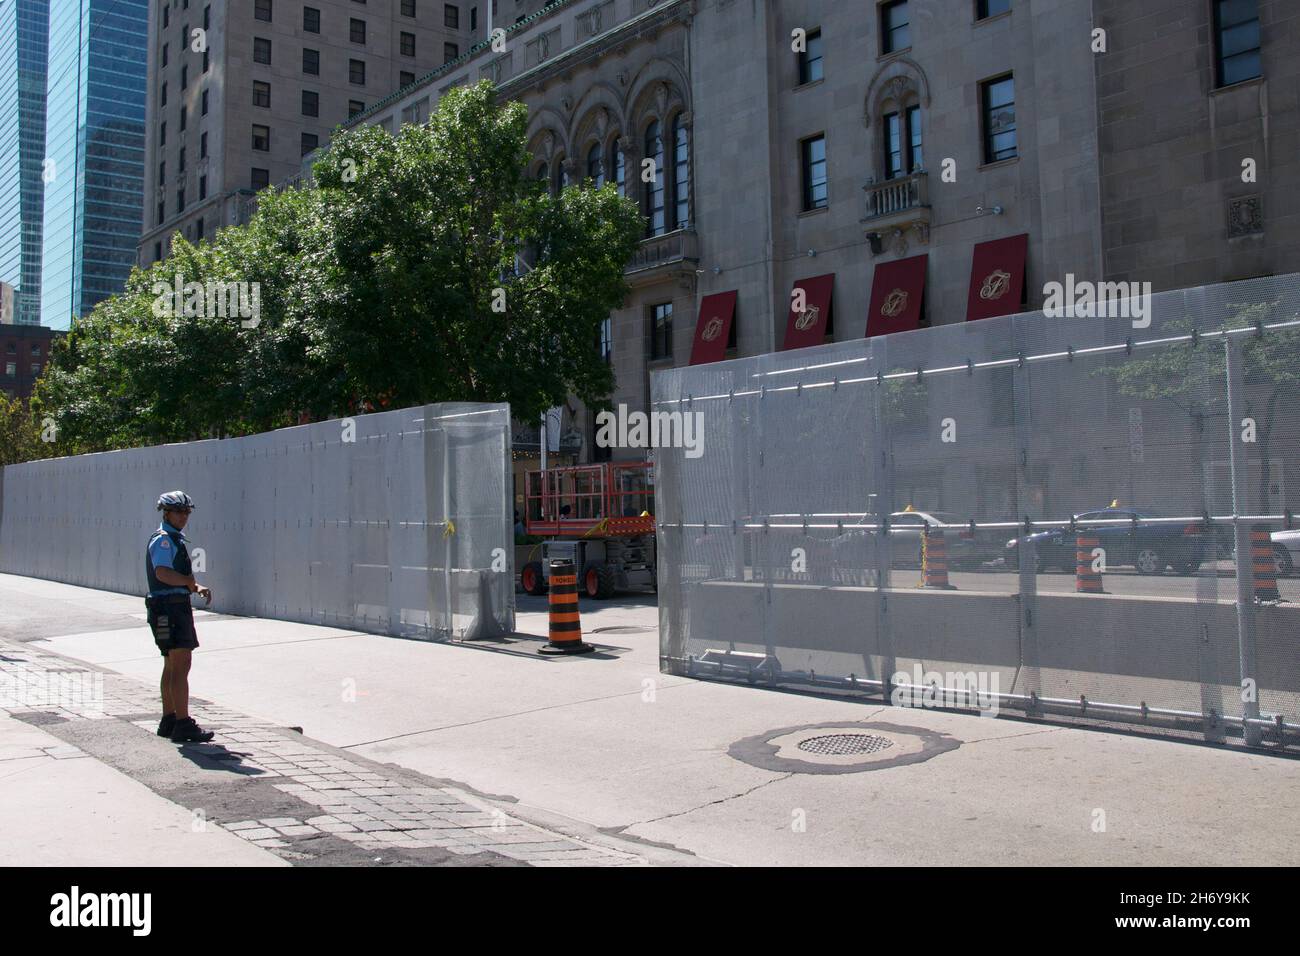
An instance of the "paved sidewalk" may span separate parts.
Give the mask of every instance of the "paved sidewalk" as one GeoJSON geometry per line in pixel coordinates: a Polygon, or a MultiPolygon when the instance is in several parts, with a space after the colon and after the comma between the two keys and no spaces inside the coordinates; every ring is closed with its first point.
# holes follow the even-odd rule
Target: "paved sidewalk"
{"type": "MultiPolygon", "coordinates": [[[[118,796],[135,803],[145,796],[192,823],[194,832],[221,831],[292,864],[424,864],[636,866],[648,862],[645,855],[615,848],[610,840],[583,840],[526,822],[483,797],[341,751],[295,732],[205,701],[195,700],[195,718],[219,735],[212,743],[178,746],[156,737],[157,693],[151,686],[22,644],[0,640],[0,711],[28,727],[21,741],[11,732],[0,738],[0,768],[12,761],[79,761],[79,772],[62,778],[103,775],[105,763],[137,780],[141,792],[118,796]]],[[[6,786],[0,832],[29,825],[33,807],[15,802],[13,789],[6,786]]],[[[7,863],[83,862],[72,851],[75,842],[57,857],[50,857],[48,844],[26,846],[30,859],[6,852],[7,863]]],[[[192,842],[193,862],[254,863],[254,853],[212,859],[208,845],[192,842]]]]}

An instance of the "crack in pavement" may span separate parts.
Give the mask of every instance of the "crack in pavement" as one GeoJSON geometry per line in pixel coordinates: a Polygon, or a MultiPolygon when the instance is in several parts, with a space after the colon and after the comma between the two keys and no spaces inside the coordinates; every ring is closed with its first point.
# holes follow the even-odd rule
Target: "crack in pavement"
{"type": "Polygon", "coordinates": [[[730,802],[747,796],[770,785],[795,775],[794,771],[783,773],[772,779],[760,783],[741,792],[718,799],[709,801],[681,811],[646,820],[634,822],[618,828],[618,832],[637,826],[655,823],[689,814],[710,807],[730,802]]]}

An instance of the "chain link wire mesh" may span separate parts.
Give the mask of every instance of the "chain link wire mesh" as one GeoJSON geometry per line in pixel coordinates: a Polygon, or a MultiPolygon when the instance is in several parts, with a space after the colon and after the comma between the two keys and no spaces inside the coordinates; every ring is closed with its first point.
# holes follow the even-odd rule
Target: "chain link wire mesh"
{"type": "Polygon", "coordinates": [[[1300,489],[1300,276],[1285,276],[1172,292],[1116,304],[1107,316],[1027,314],[655,373],[652,411],[699,415],[704,452],[695,458],[672,446],[656,450],[662,667],[672,673],[884,694],[899,703],[922,703],[925,691],[961,706],[1182,726],[1216,737],[1228,732],[1293,738],[1300,721],[1300,584],[1287,575],[1289,530],[1300,489]],[[1088,593],[1085,578],[1099,572],[1101,593],[1088,593]],[[1277,592],[1268,590],[1268,571],[1282,569],[1277,592]],[[1145,314],[1115,313],[1145,301],[1145,314]]]}
{"type": "Polygon", "coordinates": [[[185,530],[198,578],[214,590],[214,610],[429,639],[461,639],[493,636],[514,630],[513,545],[510,466],[511,424],[507,405],[444,403],[301,426],[253,436],[117,451],[8,466],[0,474],[0,571],[133,594],[145,592],[144,550],[161,517],[153,508],[159,493],[181,487],[198,503],[185,530]]]}

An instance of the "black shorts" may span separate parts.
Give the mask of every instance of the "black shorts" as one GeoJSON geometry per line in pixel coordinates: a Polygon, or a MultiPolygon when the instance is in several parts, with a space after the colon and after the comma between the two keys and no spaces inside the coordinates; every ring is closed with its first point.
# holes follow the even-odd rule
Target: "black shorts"
{"type": "Polygon", "coordinates": [[[154,635],[156,646],[164,657],[173,649],[196,649],[199,645],[193,619],[192,608],[187,595],[178,598],[160,599],[146,599],[147,621],[154,635]]]}

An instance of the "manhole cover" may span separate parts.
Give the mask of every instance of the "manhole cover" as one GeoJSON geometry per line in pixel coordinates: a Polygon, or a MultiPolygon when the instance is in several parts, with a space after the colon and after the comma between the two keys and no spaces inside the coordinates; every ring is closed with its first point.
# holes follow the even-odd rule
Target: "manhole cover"
{"type": "Polygon", "coordinates": [[[818,755],[841,756],[873,754],[894,746],[893,741],[884,737],[864,734],[840,734],[811,737],[800,741],[797,745],[799,750],[818,755]]]}

